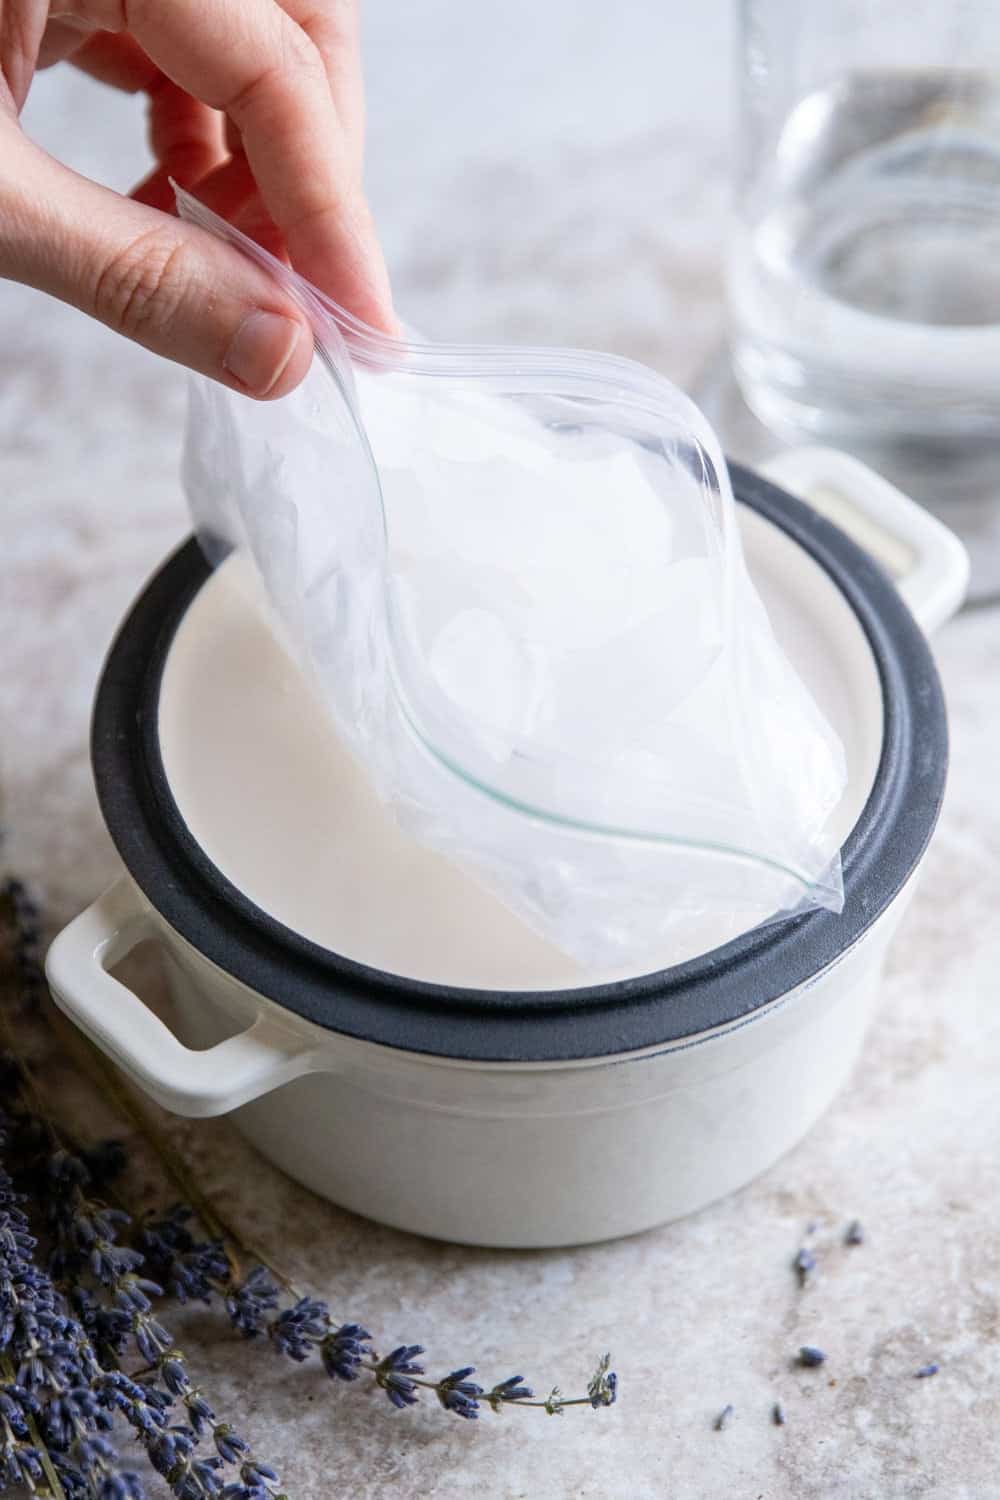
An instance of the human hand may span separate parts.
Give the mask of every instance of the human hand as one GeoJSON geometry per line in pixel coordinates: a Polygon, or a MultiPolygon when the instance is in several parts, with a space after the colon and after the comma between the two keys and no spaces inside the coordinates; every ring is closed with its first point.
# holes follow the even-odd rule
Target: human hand
{"type": "Polygon", "coordinates": [[[170,177],[293,266],[357,316],[391,333],[396,330],[388,281],[361,185],[363,105],[356,0],[0,0],[0,274],[56,295],[146,347],[254,397],[285,395],[304,377],[312,356],[312,337],[302,310],[240,252],[174,216],[170,177]],[[36,69],[66,59],[113,86],[149,95],[150,135],[157,168],[127,199],[85,178],[51,157],[22,133],[18,118],[36,69]]]}

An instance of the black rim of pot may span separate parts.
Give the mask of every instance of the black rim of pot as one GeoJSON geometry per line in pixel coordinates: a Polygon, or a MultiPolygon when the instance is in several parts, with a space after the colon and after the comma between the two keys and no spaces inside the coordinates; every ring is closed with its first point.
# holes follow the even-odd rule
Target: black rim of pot
{"type": "Polygon", "coordinates": [[[106,825],[127,869],[150,903],[185,940],[225,972],[303,1018],[333,1032],[396,1048],[469,1061],[541,1062],[600,1057],[669,1044],[741,1021],[820,974],[852,948],[896,897],[921,858],[937,821],[947,769],[947,728],[939,679],[925,637],[887,576],[863,550],[810,508],[748,470],[732,465],[736,498],[781,528],[826,570],[849,602],[869,641],[881,683],[884,708],[884,743],[872,791],[842,851],[845,903],[841,915],[820,909],[752,931],[705,955],[658,973],[581,989],[529,993],[468,989],[411,980],[340,957],[292,931],[250,902],[205,856],[178,811],[164,773],[157,728],[160,681],[170,643],[187,608],[211,572],[195,540],[189,540],[154,576],[125,619],[107,658],[97,694],[92,729],[92,757],[98,796],[106,825]]]}

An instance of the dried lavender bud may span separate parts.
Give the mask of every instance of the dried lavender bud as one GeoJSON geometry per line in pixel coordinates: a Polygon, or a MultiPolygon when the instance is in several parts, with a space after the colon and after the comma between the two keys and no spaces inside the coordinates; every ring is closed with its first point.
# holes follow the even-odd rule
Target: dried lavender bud
{"type": "Polygon", "coordinates": [[[824,1351],[814,1346],[802,1346],[799,1351],[798,1362],[801,1366],[809,1368],[817,1367],[825,1363],[827,1357],[824,1351]]]}
{"type": "Polygon", "coordinates": [[[786,1419],[784,1407],[780,1402],[775,1402],[772,1408],[772,1421],[774,1425],[779,1426],[785,1425],[786,1419]]]}
{"type": "Polygon", "coordinates": [[[844,1243],[849,1246],[858,1246],[864,1244],[865,1238],[863,1227],[859,1220],[855,1219],[849,1224],[844,1237],[844,1243]]]}
{"type": "Polygon", "coordinates": [[[435,1391],[442,1407],[460,1417],[473,1420],[478,1418],[478,1398],[484,1396],[483,1388],[473,1382],[469,1381],[467,1377],[475,1372],[475,1368],[470,1366],[454,1371],[436,1384],[435,1391]]]}
{"type": "Polygon", "coordinates": [[[231,1429],[227,1424],[219,1424],[214,1428],[213,1437],[217,1451],[224,1462],[236,1465],[242,1462],[250,1452],[250,1447],[248,1443],[231,1429]]]}
{"type": "Polygon", "coordinates": [[[257,1266],[252,1269],[242,1283],[231,1284],[226,1297],[226,1310],[235,1329],[245,1338],[254,1338],[265,1331],[269,1314],[277,1308],[279,1297],[278,1287],[273,1277],[263,1266],[257,1266]]]}
{"type": "Polygon", "coordinates": [[[165,1426],[170,1406],[170,1399],[157,1389],[133,1380],[120,1370],[105,1371],[97,1383],[100,1393],[100,1399],[106,1408],[123,1414],[148,1448],[148,1440],[158,1437],[161,1429],[165,1426]]]}
{"type": "Polygon", "coordinates": [[[804,1247],[799,1249],[794,1258],[792,1264],[798,1279],[800,1287],[804,1287],[812,1273],[815,1271],[817,1262],[814,1254],[808,1249],[804,1247]]]}
{"type": "Polygon", "coordinates": [[[520,1400],[528,1400],[533,1399],[534,1393],[531,1388],[523,1384],[523,1376],[517,1375],[498,1383],[487,1393],[485,1398],[495,1413],[499,1413],[502,1409],[503,1404],[520,1400]]]}
{"type": "Polygon", "coordinates": [[[362,1359],[371,1356],[372,1352],[369,1342],[371,1335],[359,1324],[346,1324],[326,1334],[320,1346],[321,1361],[329,1377],[350,1381],[357,1379],[362,1359]]]}
{"type": "Polygon", "coordinates": [[[604,1354],[588,1386],[588,1395],[592,1408],[613,1405],[617,1397],[617,1375],[610,1370],[610,1354],[604,1354]]]}
{"type": "Polygon", "coordinates": [[[277,1476],[273,1470],[252,1460],[243,1464],[240,1469],[240,1483],[226,1486],[221,1492],[222,1500],[273,1500],[287,1500],[287,1497],[278,1497],[272,1487],[277,1481],[277,1476]]]}
{"type": "Polygon", "coordinates": [[[147,1450],[154,1468],[167,1482],[177,1500],[210,1500],[220,1493],[221,1487],[217,1472],[222,1466],[222,1460],[214,1456],[200,1459],[196,1453],[196,1440],[190,1430],[181,1426],[165,1428],[150,1443],[147,1450]]]}
{"type": "Polygon", "coordinates": [[[176,1205],[164,1216],[147,1220],[140,1232],[137,1243],[154,1278],[182,1303],[196,1300],[209,1303],[216,1287],[229,1281],[230,1269],[223,1242],[215,1240],[197,1242],[186,1226],[193,1217],[193,1211],[184,1205],[176,1205]]]}
{"type": "Polygon", "coordinates": [[[34,1393],[12,1382],[0,1386],[0,1421],[6,1424],[18,1438],[27,1438],[29,1434],[28,1418],[37,1416],[41,1409],[40,1403],[34,1393]]]}
{"type": "Polygon", "coordinates": [[[735,1414],[735,1410],[733,1404],[727,1404],[719,1414],[715,1420],[714,1425],[715,1430],[720,1431],[724,1430],[730,1425],[735,1414]]]}
{"type": "Polygon", "coordinates": [[[88,1385],[79,1385],[53,1394],[44,1410],[41,1428],[48,1446],[58,1451],[68,1450],[82,1430],[90,1428],[107,1431],[112,1427],[111,1417],[101,1403],[98,1392],[88,1385]]]}
{"type": "Polygon", "coordinates": [[[269,1325],[268,1332],[276,1347],[293,1360],[302,1362],[309,1358],[314,1348],[322,1342],[329,1329],[330,1320],[327,1304],[320,1300],[303,1296],[291,1307],[284,1310],[269,1325]]]}
{"type": "Polygon", "coordinates": [[[117,1456],[111,1444],[101,1437],[92,1436],[81,1439],[74,1445],[73,1456],[76,1467],[89,1486],[89,1491],[100,1500],[144,1500],[144,1493],[138,1476],[130,1472],[116,1470],[117,1456]]]}
{"type": "Polygon", "coordinates": [[[40,1451],[28,1442],[20,1440],[3,1430],[0,1434],[0,1491],[9,1487],[17,1488],[23,1485],[34,1491],[44,1482],[40,1451]]]}
{"type": "Polygon", "coordinates": [[[414,1362],[416,1357],[424,1352],[422,1345],[401,1346],[377,1363],[375,1376],[377,1384],[385,1390],[389,1400],[398,1410],[417,1403],[416,1386],[407,1376],[425,1374],[424,1367],[414,1362]]]}
{"type": "Polygon", "coordinates": [[[150,1365],[157,1365],[171,1347],[172,1341],[170,1334],[158,1321],[138,1312],[133,1321],[133,1334],[137,1350],[145,1362],[150,1365]]]}
{"type": "Polygon", "coordinates": [[[938,1363],[931,1363],[922,1367],[915,1372],[915,1378],[921,1379],[931,1377],[937,1374],[940,1367],[938,1363]]]}
{"type": "Polygon", "coordinates": [[[124,1352],[132,1333],[132,1319],[130,1314],[116,1307],[109,1307],[99,1302],[90,1290],[77,1284],[71,1287],[69,1297],[70,1305],[100,1356],[119,1356],[124,1352]]]}

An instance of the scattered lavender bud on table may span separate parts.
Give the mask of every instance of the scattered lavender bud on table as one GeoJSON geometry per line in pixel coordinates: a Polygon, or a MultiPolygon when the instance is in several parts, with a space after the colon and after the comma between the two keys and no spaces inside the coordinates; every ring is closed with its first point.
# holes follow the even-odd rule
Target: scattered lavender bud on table
{"type": "Polygon", "coordinates": [[[775,1402],[772,1408],[772,1421],[774,1425],[779,1426],[785,1425],[786,1419],[784,1407],[781,1402],[775,1402]]]}
{"type": "Polygon", "coordinates": [[[800,1346],[797,1362],[803,1367],[812,1368],[820,1366],[825,1362],[827,1357],[824,1351],[815,1346],[800,1346]]]}
{"type": "Polygon", "coordinates": [[[735,1413],[733,1404],[727,1404],[719,1414],[716,1419],[714,1425],[715,1430],[720,1431],[724,1430],[730,1425],[735,1413]]]}
{"type": "Polygon", "coordinates": [[[793,1261],[793,1268],[798,1278],[800,1287],[804,1287],[815,1270],[817,1262],[815,1256],[809,1249],[802,1247],[798,1251],[793,1261]]]}
{"type": "Polygon", "coordinates": [[[849,1246],[854,1246],[863,1245],[865,1238],[863,1227],[859,1220],[855,1219],[849,1224],[844,1237],[844,1243],[849,1246]]]}
{"type": "Polygon", "coordinates": [[[926,1364],[915,1372],[915,1378],[920,1379],[928,1378],[937,1374],[940,1367],[937,1362],[926,1364]]]}

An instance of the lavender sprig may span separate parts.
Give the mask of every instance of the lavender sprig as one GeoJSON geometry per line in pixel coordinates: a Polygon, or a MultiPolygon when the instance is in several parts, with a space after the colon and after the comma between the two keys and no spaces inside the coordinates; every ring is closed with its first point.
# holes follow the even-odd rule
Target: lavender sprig
{"type": "MultiPolygon", "coordinates": [[[[362,1324],[333,1319],[326,1302],[302,1294],[226,1225],[107,1060],[56,1020],[71,1052],[150,1145],[169,1176],[191,1202],[140,1224],[132,1246],[120,1243],[130,1216],[86,1196],[97,1181],[108,1180],[122,1167],[122,1150],[116,1142],[94,1152],[55,1150],[51,1166],[75,1210],[57,1215],[58,1268],[66,1277],[82,1336],[95,1343],[107,1364],[133,1342],[157,1379],[164,1381],[168,1362],[177,1388],[167,1399],[182,1402],[190,1425],[167,1428],[162,1410],[151,1413],[149,1394],[125,1396],[119,1388],[114,1402],[149,1450],[153,1445],[177,1494],[188,1500],[220,1492],[231,1500],[258,1500],[275,1493],[273,1471],[255,1459],[247,1446],[212,1417],[200,1413],[201,1393],[192,1385],[182,1358],[151,1306],[164,1287],[181,1301],[221,1299],[233,1327],[246,1339],[264,1335],[277,1351],[300,1363],[316,1354],[330,1379],[350,1382],[367,1373],[399,1410],[415,1404],[419,1387],[433,1391],[443,1409],[467,1420],[476,1418],[483,1403],[498,1414],[508,1406],[527,1406],[558,1415],[569,1406],[609,1407],[617,1399],[617,1379],[605,1355],[582,1397],[564,1398],[558,1388],[541,1401],[518,1374],[486,1389],[471,1380],[476,1368],[470,1364],[434,1380],[415,1361],[423,1346],[402,1345],[380,1358],[362,1324]],[[238,1465],[240,1483],[222,1488],[215,1475],[216,1459],[199,1460],[194,1452],[198,1437],[210,1428],[219,1458],[238,1465]],[[210,1236],[197,1242],[189,1225],[197,1217],[210,1236]],[[280,1286],[292,1294],[292,1303],[280,1310],[280,1286]],[[255,1263],[245,1275],[239,1270],[238,1254],[255,1263]],[[86,1284],[89,1277],[104,1291],[101,1298],[86,1284]]],[[[17,934],[13,948],[24,957],[16,965],[27,1004],[37,999],[33,980],[25,988],[24,976],[33,971],[43,985],[37,965],[38,914],[16,882],[0,892],[17,934]]],[[[25,1074],[29,1094],[37,1093],[25,1074]]],[[[36,1114],[45,1116],[34,1098],[36,1114]]]]}
{"type": "Polygon", "coordinates": [[[139,1478],[121,1467],[116,1451],[104,1434],[112,1424],[94,1381],[101,1371],[83,1328],[68,1315],[63,1298],[33,1258],[37,1247],[4,1161],[10,1133],[5,1116],[0,1116],[0,1478],[4,1484],[25,1483],[32,1492],[45,1491],[57,1500],[144,1500],[139,1478]]]}
{"type": "MultiPolygon", "coordinates": [[[[138,1476],[122,1467],[106,1434],[118,1412],[127,1420],[178,1500],[210,1500],[223,1489],[216,1471],[229,1463],[240,1478],[228,1491],[261,1500],[288,1500],[276,1492],[276,1471],[256,1459],[248,1443],[217,1417],[192,1384],[165,1328],[153,1315],[151,1298],[162,1294],[159,1285],[138,1274],[144,1265],[141,1251],[118,1243],[119,1232],[131,1222],[128,1214],[87,1196],[96,1175],[108,1181],[122,1168],[122,1150],[116,1142],[84,1153],[72,1153],[58,1143],[48,1160],[46,1206],[57,1244],[52,1263],[73,1289],[78,1307],[103,1334],[109,1354],[118,1354],[130,1336],[140,1354],[162,1375],[169,1356],[172,1391],[167,1394],[101,1365],[86,1327],[68,1316],[65,1300],[41,1271],[30,1284],[38,1305],[29,1321],[11,1278],[0,1277],[0,1326],[15,1350],[19,1322],[30,1337],[17,1371],[18,1387],[7,1387],[3,1463],[34,1487],[33,1469],[40,1467],[55,1500],[145,1500],[138,1476]],[[174,1396],[179,1396],[193,1426],[167,1429],[167,1415],[174,1396]],[[48,1448],[61,1455],[58,1468],[46,1448],[37,1448],[37,1435],[26,1401],[38,1408],[48,1448]],[[200,1433],[210,1429],[217,1454],[205,1459],[195,1451],[200,1433]],[[85,1276],[112,1295],[112,1306],[104,1308],[83,1281],[85,1276]],[[54,1328],[58,1336],[47,1343],[34,1334],[54,1328]],[[18,1436],[22,1426],[32,1443],[18,1436]]],[[[14,1202],[9,1174],[0,1175],[1,1249],[17,1255],[37,1248],[22,1211],[14,1202]]],[[[15,1075],[29,1104],[40,1105],[39,1090],[25,1061],[14,1053],[15,1075]]],[[[164,1230],[160,1240],[182,1254],[186,1249],[174,1216],[172,1237],[164,1230]]],[[[5,1011],[0,1010],[0,1023],[11,1044],[15,1040],[5,1011]]],[[[1,1344],[0,1376],[14,1373],[1,1344]]],[[[56,1132],[46,1117],[47,1135],[57,1143],[56,1132]]],[[[7,907],[18,911],[8,892],[2,893],[7,907]]],[[[7,1144],[0,1117],[0,1146],[7,1144]]]]}
{"type": "MultiPolygon", "coordinates": [[[[117,1242],[121,1232],[131,1223],[130,1215],[86,1196],[90,1174],[82,1157],[62,1148],[52,1155],[49,1170],[57,1189],[51,1200],[60,1267],[79,1287],[84,1271],[111,1296],[112,1309],[120,1315],[114,1324],[118,1354],[130,1341],[153,1375],[164,1385],[170,1403],[179,1402],[184,1407],[186,1423],[166,1429],[163,1418],[165,1407],[152,1407],[147,1392],[140,1387],[115,1387],[115,1403],[131,1424],[178,1500],[200,1500],[220,1492],[216,1470],[223,1465],[235,1466],[244,1487],[248,1482],[262,1497],[276,1495],[277,1474],[254,1457],[249,1443],[230,1424],[220,1421],[201,1391],[190,1379],[185,1360],[169,1332],[154,1312],[152,1300],[163,1296],[163,1289],[142,1272],[146,1268],[141,1250],[117,1242]],[[202,1437],[209,1434],[216,1450],[215,1456],[206,1460],[196,1450],[202,1437]],[[244,1481],[244,1471],[256,1477],[244,1481]]],[[[193,1295],[207,1301],[212,1293],[206,1270],[228,1272],[228,1262],[223,1255],[206,1261],[184,1227],[190,1214],[177,1210],[139,1232],[160,1257],[170,1257],[182,1301],[193,1295]]]]}
{"type": "MultiPolygon", "coordinates": [[[[146,1221],[137,1243],[151,1253],[150,1269],[184,1298],[210,1302],[214,1294],[221,1297],[232,1326],[244,1338],[266,1337],[277,1352],[301,1364],[316,1354],[330,1379],[354,1381],[363,1373],[371,1375],[397,1410],[417,1404],[417,1388],[432,1390],[443,1409],[466,1419],[477,1417],[481,1400],[498,1414],[505,1406],[519,1404],[559,1414],[569,1406],[611,1406],[617,1398],[617,1378],[606,1355],[590,1383],[586,1397],[564,1398],[559,1391],[538,1402],[520,1374],[500,1381],[488,1391],[468,1379],[476,1370],[471,1365],[437,1379],[424,1379],[424,1370],[412,1363],[424,1347],[406,1344],[382,1359],[371,1345],[371,1334],[357,1322],[337,1322],[325,1301],[299,1292],[288,1278],[259,1262],[244,1276],[235,1275],[240,1256],[249,1259],[256,1253],[240,1241],[195,1191],[196,1208],[179,1204],[158,1219],[146,1221]],[[209,1214],[211,1238],[199,1243],[190,1231],[191,1222],[209,1214]],[[292,1303],[279,1311],[281,1282],[292,1295],[292,1303]],[[392,1363],[408,1350],[410,1370],[392,1363]]],[[[155,1147],[175,1183],[183,1188],[191,1186],[184,1166],[159,1136],[155,1147]]],[[[153,1129],[134,1100],[129,1100],[129,1115],[145,1135],[153,1129]]]]}

